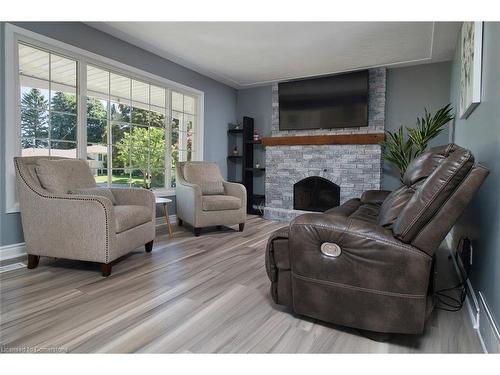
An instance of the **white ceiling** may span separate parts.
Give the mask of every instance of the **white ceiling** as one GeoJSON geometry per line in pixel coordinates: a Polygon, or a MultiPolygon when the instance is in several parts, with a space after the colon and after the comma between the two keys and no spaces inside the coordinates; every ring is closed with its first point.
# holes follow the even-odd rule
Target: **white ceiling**
{"type": "Polygon", "coordinates": [[[452,58],[460,26],[459,22],[89,22],[90,26],[100,30],[236,88],[245,88],[283,80],[342,72],[370,67],[412,65],[448,60],[452,58]]]}

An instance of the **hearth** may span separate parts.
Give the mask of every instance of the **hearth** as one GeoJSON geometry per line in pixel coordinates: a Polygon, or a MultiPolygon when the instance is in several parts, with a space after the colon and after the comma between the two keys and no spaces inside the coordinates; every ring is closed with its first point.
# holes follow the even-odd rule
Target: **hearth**
{"type": "Polygon", "coordinates": [[[317,176],[312,176],[303,179],[294,184],[293,188],[294,202],[294,209],[296,210],[320,212],[323,212],[340,204],[340,187],[336,184],[324,178],[317,176]]]}

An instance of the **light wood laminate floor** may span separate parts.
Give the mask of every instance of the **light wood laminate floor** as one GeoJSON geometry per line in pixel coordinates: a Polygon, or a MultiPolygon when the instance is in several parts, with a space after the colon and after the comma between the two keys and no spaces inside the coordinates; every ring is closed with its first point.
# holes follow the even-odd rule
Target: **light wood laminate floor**
{"type": "MultiPolygon", "coordinates": [[[[204,230],[201,236],[196,238],[187,229],[175,227],[174,239],[169,239],[165,229],[159,229],[153,252],[147,255],[141,247],[114,266],[112,275],[106,279],[101,276],[97,265],[73,261],[42,258],[36,270],[22,268],[1,272],[0,341],[2,351],[27,350],[74,352],[151,352],[170,353],[257,352],[320,353],[481,352],[481,347],[468,319],[466,308],[456,313],[435,310],[427,324],[423,336],[395,336],[388,342],[376,342],[359,335],[356,330],[334,326],[295,316],[272,302],[269,293],[269,285],[264,266],[264,252],[267,239],[270,233],[285,224],[263,220],[259,217],[249,217],[243,234],[231,228],[204,230]]],[[[449,261],[444,257],[439,267],[451,271],[449,261]]]]}

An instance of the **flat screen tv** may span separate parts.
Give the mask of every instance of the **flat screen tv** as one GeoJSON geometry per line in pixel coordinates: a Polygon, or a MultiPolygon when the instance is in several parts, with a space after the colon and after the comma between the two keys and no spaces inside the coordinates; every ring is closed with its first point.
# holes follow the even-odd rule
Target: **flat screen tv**
{"type": "Polygon", "coordinates": [[[291,130],[306,129],[359,127],[368,126],[368,70],[317,78],[279,83],[279,126],[281,130],[291,130]]]}

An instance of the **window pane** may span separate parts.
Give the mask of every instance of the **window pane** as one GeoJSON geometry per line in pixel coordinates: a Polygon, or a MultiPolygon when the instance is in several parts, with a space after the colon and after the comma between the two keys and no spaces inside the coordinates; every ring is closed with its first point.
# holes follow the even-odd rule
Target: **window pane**
{"type": "Polygon", "coordinates": [[[161,128],[157,128],[151,127],[149,130],[149,147],[150,153],[149,157],[150,167],[151,170],[165,170],[165,129],[161,128]]]}
{"type": "Polygon", "coordinates": [[[18,45],[19,55],[19,73],[22,75],[31,77],[40,78],[45,80],[49,80],[49,53],[41,50],[37,49],[21,44],[18,45]]]}
{"type": "Polygon", "coordinates": [[[66,85],[76,87],[77,79],[77,65],[76,61],[65,58],[57,55],[52,54],[50,55],[51,61],[51,81],[57,83],[66,85]]]}
{"type": "Polygon", "coordinates": [[[194,129],[195,119],[193,115],[189,115],[187,113],[184,117],[186,125],[186,131],[189,132],[193,133],[194,131],[194,129]]]}
{"type": "Polygon", "coordinates": [[[113,161],[112,159],[113,168],[121,168],[119,169],[128,168],[130,165],[130,146],[129,146],[125,143],[120,142],[116,145],[112,145],[113,161]]]}
{"type": "Polygon", "coordinates": [[[149,146],[149,132],[147,127],[145,127],[134,125],[132,128],[131,136],[130,140],[132,147],[139,148],[148,148],[149,146]]]}
{"type": "Polygon", "coordinates": [[[91,118],[87,118],[87,142],[89,143],[108,144],[107,137],[107,121],[91,118]]]}
{"type": "Polygon", "coordinates": [[[87,92],[92,91],[106,95],[109,95],[109,72],[100,69],[92,66],[87,66],[87,92]]]}
{"type": "Polygon", "coordinates": [[[87,144],[87,161],[90,167],[94,169],[103,169],[107,168],[107,146],[103,144],[87,144]]]}
{"type": "Polygon", "coordinates": [[[172,91],[172,110],[182,112],[183,110],[183,95],[179,93],[172,91]]]}
{"type": "Polygon", "coordinates": [[[115,121],[128,122],[130,122],[130,114],[131,108],[130,106],[114,102],[111,102],[110,108],[111,114],[111,119],[115,121]]]}
{"type": "Polygon", "coordinates": [[[183,122],[183,114],[181,113],[176,112],[172,112],[172,130],[173,132],[177,131],[181,131],[183,122]]]}
{"type": "Polygon", "coordinates": [[[21,156],[49,156],[49,143],[47,139],[28,139],[22,138],[21,141],[22,149],[21,156]]]}
{"type": "Polygon", "coordinates": [[[161,108],[165,108],[166,106],[166,90],[163,88],[155,86],[151,86],[151,98],[150,103],[152,106],[156,106],[161,108]]]}
{"type": "Polygon", "coordinates": [[[107,101],[96,97],[87,97],[87,118],[102,119],[104,120],[107,119],[107,101]]]}
{"type": "Polygon", "coordinates": [[[49,131],[48,118],[48,111],[42,111],[28,107],[21,107],[21,136],[25,138],[48,138],[49,131]]]}
{"type": "Polygon", "coordinates": [[[91,169],[92,173],[93,174],[97,185],[101,187],[106,187],[108,186],[108,182],[107,169],[103,168],[105,169],[91,169]]]}
{"type": "Polygon", "coordinates": [[[165,170],[163,167],[162,169],[154,170],[151,171],[151,188],[161,188],[165,187],[165,170]]]}
{"type": "MultiPolygon", "coordinates": [[[[132,101],[141,103],[146,106],[146,110],[149,104],[150,100],[149,99],[149,84],[142,82],[134,80],[132,80],[132,101]]],[[[134,104],[140,107],[143,107],[139,104],[134,104]]]]}
{"type": "Polygon", "coordinates": [[[49,82],[22,76],[20,78],[20,90],[21,88],[20,97],[20,102],[21,106],[29,107],[31,108],[48,109],[49,99],[49,82]]]}
{"type": "Polygon", "coordinates": [[[157,107],[151,107],[151,110],[149,114],[150,121],[150,125],[156,127],[164,127],[165,125],[166,116],[164,110],[165,109],[160,109],[157,107]]]}
{"type": "Polygon", "coordinates": [[[146,170],[140,169],[136,170],[132,170],[131,173],[131,177],[130,182],[132,187],[141,187],[149,189],[151,186],[151,182],[148,174],[146,170]]]}
{"type": "Polygon", "coordinates": [[[117,187],[124,186],[124,185],[129,186],[131,181],[130,177],[130,173],[128,170],[118,169],[119,170],[113,169],[112,172],[112,179],[111,186],[119,186],[117,187]]]}
{"type": "Polygon", "coordinates": [[[111,73],[110,78],[110,92],[113,97],[113,100],[116,100],[116,98],[130,99],[131,89],[131,79],[117,74],[111,73]]]}
{"type": "Polygon", "coordinates": [[[50,125],[51,131],[50,135],[51,139],[58,140],[72,141],[76,141],[76,134],[77,116],[73,115],[51,112],[50,119],[50,125]]]}
{"type": "Polygon", "coordinates": [[[112,135],[112,141],[115,145],[120,142],[126,142],[128,145],[130,142],[130,125],[125,123],[112,123],[111,127],[112,135]]]}
{"type": "Polygon", "coordinates": [[[148,125],[149,123],[149,111],[144,109],[133,107],[132,108],[132,123],[137,124],[144,125],[148,125]]]}
{"type": "Polygon", "coordinates": [[[56,91],[52,90],[51,93],[51,110],[54,111],[74,114],[75,116],[77,113],[77,98],[76,94],[71,92],[66,92],[56,91]]]}
{"type": "Polygon", "coordinates": [[[51,141],[51,145],[50,154],[52,156],[64,157],[69,158],[76,158],[77,155],[76,144],[75,142],[67,142],[55,141],[51,141]]]}
{"type": "Polygon", "coordinates": [[[146,171],[148,169],[149,159],[149,150],[146,148],[131,147],[130,152],[130,165],[132,168],[139,169],[146,171]]]}
{"type": "Polygon", "coordinates": [[[193,97],[190,97],[185,95],[184,98],[184,112],[192,114],[196,113],[195,112],[195,101],[193,97]]]}

